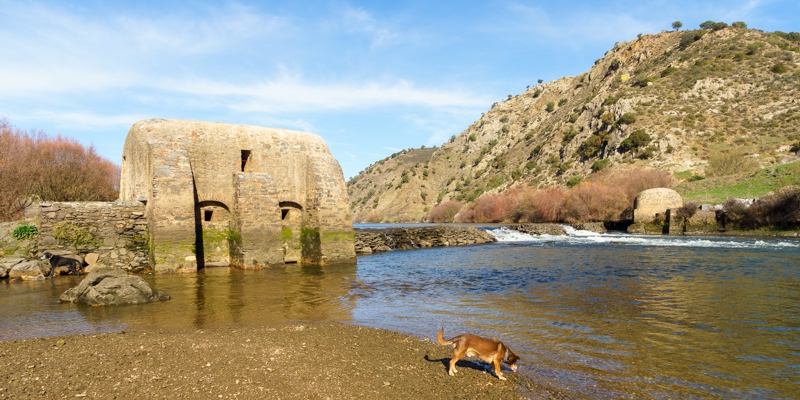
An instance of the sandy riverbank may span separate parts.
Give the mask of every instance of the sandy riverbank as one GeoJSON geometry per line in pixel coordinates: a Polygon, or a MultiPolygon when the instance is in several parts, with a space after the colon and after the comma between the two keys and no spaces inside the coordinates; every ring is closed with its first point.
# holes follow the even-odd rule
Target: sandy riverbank
{"type": "Polygon", "coordinates": [[[460,361],[459,373],[454,377],[447,376],[445,364],[452,355],[452,348],[390,331],[340,324],[327,323],[197,330],[177,332],[135,332],[43,338],[0,342],[0,398],[96,398],[105,399],[148,398],[331,399],[367,398],[372,399],[479,399],[547,398],[560,397],[509,371],[505,373],[509,380],[501,381],[481,369],[482,364],[460,361]]]}

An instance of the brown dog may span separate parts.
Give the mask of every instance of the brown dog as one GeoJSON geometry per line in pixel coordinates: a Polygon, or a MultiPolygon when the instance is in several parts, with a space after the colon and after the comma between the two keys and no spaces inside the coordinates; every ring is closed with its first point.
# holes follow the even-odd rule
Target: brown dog
{"type": "Polygon", "coordinates": [[[438,333],[437,337],[438,341],[441,345],[454,345],[454,355],[449,364],[449,375],[453,376],[456,371],[455,366],[458,360],[466,356],[470,357],[475,356],[482,361],[493,365],[496,376],[503,381],[507,379],[501,374],[501,361],[505,362],[515,373],[517,368],[517,361],[521,359],[516,355],[505,345],[501,341],[494,339],[488,339],[472,334],[462,334],[448,340],[443,339],[443,327],[438,333]]]}

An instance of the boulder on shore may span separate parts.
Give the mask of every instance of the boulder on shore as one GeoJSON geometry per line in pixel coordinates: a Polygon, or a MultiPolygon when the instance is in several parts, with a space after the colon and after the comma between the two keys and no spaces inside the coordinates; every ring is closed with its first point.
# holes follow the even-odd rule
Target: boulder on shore
{"type": "Polygon", "coordinates": [[[7,278],[10,270],[16,265],[21,263],[26,260],[22,258],[2,258],[0,261],[0,279],[7,278]]]}
{"type": "Polygon", "coordinates": [[[169,300],[169,295],[159,291],[152,290],[145,280],[140,277],[128,274],[122,268],[96,268],[77,286],[68,290],[62,294],[59,300],[63,302],[71,302],[96,306],[135,304],[142,304],[154,301],[169,300]]]}
{"type": "Polygon", "coordinates": [[[45,274],[49,273],[50,269],[50,264],[41,263],[39,260],[33,260],[31,261],[22,262],[15,265],[9,270],[8,275],[9,279],[36,280],[45,280],[45,274]]]}

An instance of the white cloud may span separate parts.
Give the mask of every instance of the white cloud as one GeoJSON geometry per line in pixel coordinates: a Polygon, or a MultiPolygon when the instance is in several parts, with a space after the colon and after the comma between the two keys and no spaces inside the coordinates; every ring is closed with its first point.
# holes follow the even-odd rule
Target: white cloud
{"type": "Polygon", "coordinates": [[[341,151],[345,154],[354,160],[358,159],[357,158],[356,156],[351,153],[350,153],[346,151],[341,151]]]}
{"type": "Polygon", "coordinates": [[[283,76],[277,79],[256,83],[236,84],[206,80],[164,82],[159,88],[166,92],[187,94],[215,98],[234,110],[245,112],[283,112],[370,108],[375,106],[396,105],[413,105],[438,108],[452,107],[481,109],[491,102],[489,96],[480,96],[456,90],[444,90],[432,88],[418,88],[409,82],[402,80],[391,83],[378,83],[374,82],[353,84],[349,82],[317,84],[306,82],[297,77],[283,76]]]}
{"type": "Polygon", "coordinates": [[[369,35],[372,39],[372,47],[379,47],[397,42],[399,38],[398,34],[390,30],[385,22],[380,22],[375,19],[372,14],[360,8],[355,9],[347,7],[342,14],[342,25],[348,32],[363,33],[369,35]]]}

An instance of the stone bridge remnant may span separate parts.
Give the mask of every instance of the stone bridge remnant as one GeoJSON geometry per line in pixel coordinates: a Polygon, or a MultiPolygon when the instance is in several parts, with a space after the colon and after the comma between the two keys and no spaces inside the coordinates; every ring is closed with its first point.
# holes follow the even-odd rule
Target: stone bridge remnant
{"type": "Polygon", "coordinates": [[[150,119],[136,122],[129,131],[123,150],[120,200],[144,202],[150,263],[155,273],[190,272],[206,266],[231,266],[248,269],[291,263],[327,265],[355,261],[354,237],[350,207],[341,167],[330,153],[323,139],[314,134],[275,128],[183,120],[150,119]]]}

